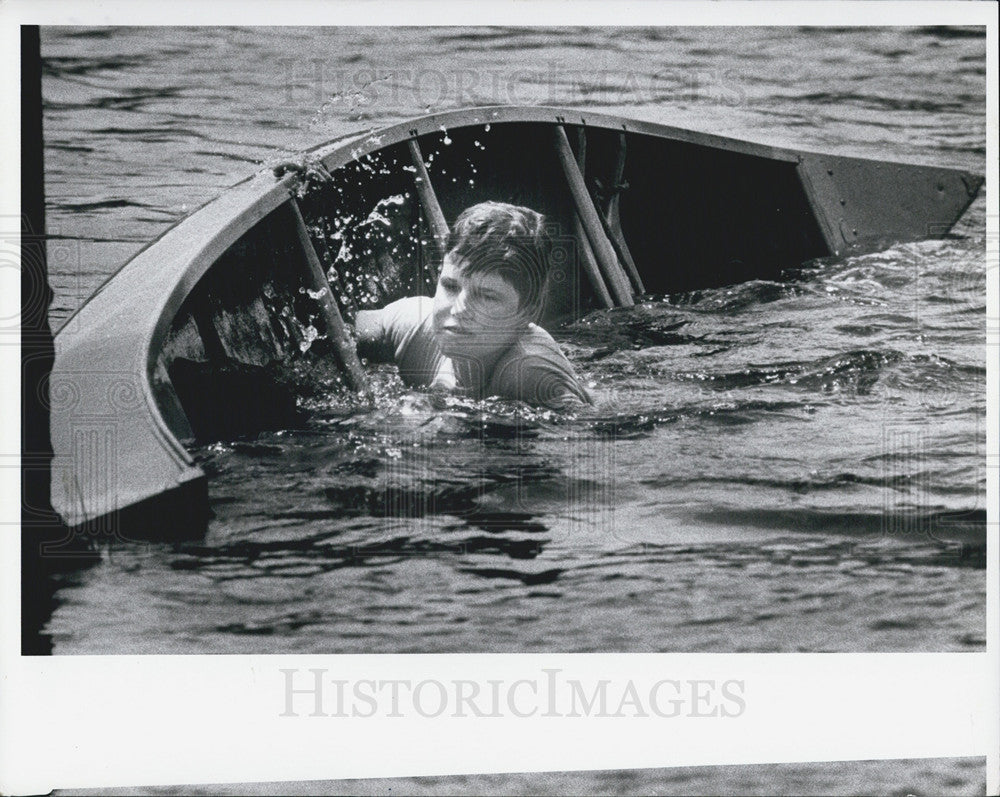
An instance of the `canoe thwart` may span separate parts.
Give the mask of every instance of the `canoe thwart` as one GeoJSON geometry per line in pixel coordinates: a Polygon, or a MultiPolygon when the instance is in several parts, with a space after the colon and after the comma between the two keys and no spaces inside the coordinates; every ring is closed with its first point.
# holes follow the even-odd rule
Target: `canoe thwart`
{"type": "Polygon", "coordinates": [[[628,187],[628,183],[623,180],[627,149],[626,142],[626,134],[623,132],[618,135],[615,170],[612,181],[612,190],[603,202],[596,202],[606,233],[631,280],[634,290],[640,295],[646,293],[646,289],[626,242],[620,223],[620,192],[628,187]]]}
{"type": "MultiPolygon", "coordinates": [[[[450,232],[448,225],[432,185],[418,142],[411,138],[407,142],[415,172],[415,185],[422,209],[429,223],[439,257],[444,257],[450,232]]],[[[436,281],[437,274],[433,275],[436,281]]]]}
{"type": "Polygon", "coordinates": [[[306,276],[320,305],[327,328],[327,333],[336,359],[350,388],[357,391],[363,390],[367,384],[367,379],[356,352],[356,346],[350,335],[342,318],[326,276],[308,232],[297,201],[293,197],[286,203],[294,220],[295,227],[305,255],[307,270],[306,276]]]}
{"type": "Polygon", "coordinates": [[[561,124],[554,127],[554,139],[556,151],[574,203],[577,215],[584,230],[597,263],[606,280],[610,292],[619,306],[631,307],[634,303],[628,279],[622,270],[613,247],[604,231],[599,215],[569,143],[565,129],[561,124]]]}
{"type": "MultiPolygon", "coordinates": [[[[579,260],[602,307],[608,309],[615,305],[590,246],[578,215],[573,213],[573,237],[577,244],[579,260]]],[[[577,161],[581,173],[585,175],[586,167],[586,131],[581,127],[577,132],[577,161]]]]}

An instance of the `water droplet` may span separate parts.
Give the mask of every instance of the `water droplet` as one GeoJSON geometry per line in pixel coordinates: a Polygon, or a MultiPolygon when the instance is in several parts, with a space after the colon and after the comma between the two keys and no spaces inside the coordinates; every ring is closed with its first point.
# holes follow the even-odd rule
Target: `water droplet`
{"type": "Polygon", "coordinates": [[[310,325],[302,329],[304,335],[304,339],[299,344],[300,351],[304,353],[311,347],[312,343],[318,336],[317,330],[311,325],[310,325]]]}

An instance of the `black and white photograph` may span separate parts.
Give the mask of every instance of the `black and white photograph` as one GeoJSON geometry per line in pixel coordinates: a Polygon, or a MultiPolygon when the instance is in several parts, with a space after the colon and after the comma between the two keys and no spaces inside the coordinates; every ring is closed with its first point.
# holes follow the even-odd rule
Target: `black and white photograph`
{"type": "MultiPolygon", "coordinates": [[[[4,246],[22,257],[22,376],[21,655],[39,660],[130,656],[424,654],[987,654],[988,510],[988,370],[996,367],[998,323],[986,291],[997,270],[996,221],[987,210],[987,33],[985,25],[782,26],[765,16],[754,25],[558,25],[402,25],[373,13],[372,26],[59,25],[21,26],[22,228],[4,229],[4,246]]],[[[983,755],[354,780],[301,780],[292,794],[987,794],[986,747],[983,755]]],[[[739,716],[755,707],[743,680],[661,681],[651,690],[563,682],[568,716],[739,716]]],[[[393,695],[422,714],[453,698],[480,717],[498,710],[498,690],[475,684],[471,692],[393,695]]],[[[320,709],[319,676],[285,670],[286,716],[320,709]]],[[[327,681],[326,714],[389,703],[388,690],[336,692],[327,681]]],[[[204,794],[282,794],[290,784],[237,784],[196,787],[204,794]]],[[[116,784],[148,794],[178,794],[179,785],[116,784]]],[[[500,700],[513,711],[531,701],[525,688],[500,700]]]]}

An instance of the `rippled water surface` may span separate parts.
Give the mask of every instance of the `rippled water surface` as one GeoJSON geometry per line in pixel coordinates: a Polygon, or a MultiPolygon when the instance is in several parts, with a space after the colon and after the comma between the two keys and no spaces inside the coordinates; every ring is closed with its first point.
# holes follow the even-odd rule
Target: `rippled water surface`
{"type": "MultiPolygon", "coordinates": [[[[594,409],[570,416],[404,391],[389,368],[377,372],[378,401],[354,401],[314,394],[303,399],[311,415],[302,428],[204,446],[195,453],[210,474],[214,521],[200,544],[114,547],[94,567],[65,579],[50,627],[56,652],[797,651],[984,650],[985,574],[979,545],[985,540],[985,202],[981,195],[951,237],[806,265],[782,283],[760,282],[652,299],[633,309],[596,312],[554,333],[599,399],[594,409]]],[[[338,135],[460,105],[513,102],[589,108],[776,144],[984,171],[985,39],[973,31],[945,30],[456,30],[44,30],[47,186],[56,326],[143,243],[264,163],[338,135]]]]}

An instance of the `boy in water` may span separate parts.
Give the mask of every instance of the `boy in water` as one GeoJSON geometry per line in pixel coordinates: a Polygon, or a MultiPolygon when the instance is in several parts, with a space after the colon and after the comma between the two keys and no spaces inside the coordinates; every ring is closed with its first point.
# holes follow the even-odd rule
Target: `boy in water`
{"type": "Polygon", "coordinates": [[[377,311],[358,311],[356,321],[359,354],[377,360],[397,362],[402,380],[409,386],[465,390],[474,397],[499,396],[557,409],[591,403],[588,395],[555,340],[535,322],[540,318],[551,243],[544,229],[544,217],[528,208],[488,201],[465,210],[453,225],[434,297],[402,298],[377,311]]]}

